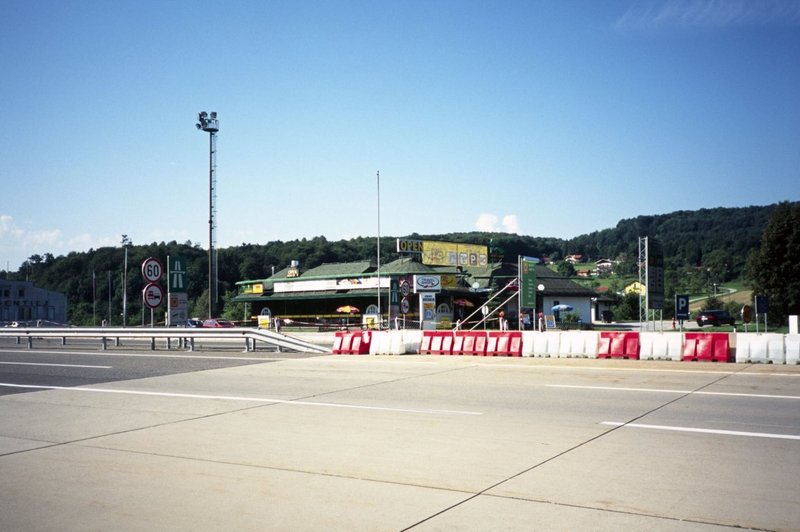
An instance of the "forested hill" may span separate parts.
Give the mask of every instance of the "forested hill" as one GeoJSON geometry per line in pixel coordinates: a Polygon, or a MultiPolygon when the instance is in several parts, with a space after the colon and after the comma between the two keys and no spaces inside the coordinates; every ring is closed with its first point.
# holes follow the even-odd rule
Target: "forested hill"
{"type": "Polygon", "coordinates": [[[586,262],[604,259],[635,261],[638,254],[638,241],[641,236],[658,239],[663,246],[668,268],[707,266],[708,261],[727,265],[729,277],[738,277],[744,266],[748,253],[759,245],[762,233],[769,217],[777,205],[736,208],[718,208],[676,212],[621,220],[616,226],[566,240],[553,238],[519,236],[500,233],[454,233],[442,235],[412,235],[416,237],[489,244],[509,260],[519,255],[546,256],[556,261],[564,259],[567,255],[580,254],[586,262]]]}
{"type": "MultiPolygon", "coordinates": [[[[581,254],[586,262],[607,258],[622,261],[619,268],[635,271],[639,237],[657,238],[663,244],[667,271],[685,268],[700,268],[714,272],[715,279],[723,282],[741,276],[749,252],[758,247],[769,216],[778,205],[756,207],[703,209],[621,220],[617,226],[567,240],[555,238],[476,232],[433,235],[397,235],[403,238],[429,239],[489,245],[493,260],[515,261],[518,255],[545,257],[558,261],[571,254],[581,254]]],[[[0,278],[30,280],[40,287],[66,293],[69,302],[70,322],[75,323],[91,322],[92,301],[107,301],[114,309],[120,305],[122,294],[119,281],[124,263],[124,250],[120,247],[108,247],[56,257],[50,254],[32,256],[15,272],[0,271],[0,278]]],[[[299,260],[303,270],[327,263],[363,260],[376,256],[376,237],[362,237],[332,242],[321,236],[316,238],[243,245],[219,249],[218,272],[220,295],[232,292],[237,281],[264,278],[288,266],[291,260],[299,260]]],[[[141,292],[144,284],[137,272],[142,260],[153,256],[165,261],[167,255],[180,255],[188,259],[188,296],[191,304],[201,310],[207,303],[208,253],[198,244],[173,242],[166,243],[136,244],[128,248],[128,289],[131,294],[141,292]]],[[[397,258],[392,236],[382,235],[381,261],[385,263],[397,258]]],[[[141,306],[140,298],[129,298],[130,312],[135,314],[141,306]]]]}
{"type": "Polygon", "coordinates": [[[717,208],[692,211],[679,211],[667,214],[639,217],[621,220],[615,228],[606,229],[577,237],[566,242],[572,253],[582,253],[595,258],[618,258],[622,256],[636,256],[639,237],[657,238],[662,243],[668,267],[703,266],[711,259],[723,258],[735,277],[742,269],[750,250],[758,247],[762,233],[769,217],[777,205],[736,208],[717,208]]]}

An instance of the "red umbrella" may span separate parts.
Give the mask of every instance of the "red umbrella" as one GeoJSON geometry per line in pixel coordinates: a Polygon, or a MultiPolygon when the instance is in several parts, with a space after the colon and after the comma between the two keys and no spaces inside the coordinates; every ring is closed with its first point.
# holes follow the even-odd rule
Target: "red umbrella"
{"type": "Polygon", "coordinates": [[[457,299],[453,301],[454,304],[458,306],[473,307],[475,306],[475,304],[468,300],[461,298],[463,299],[457,299]]]}
{"type": "Polygon", "coordinates": [[[353,314],[360,313],[360,311],[357,307],[350,305],[347,305],[339,307],[336,310],[337,312],[342,313],[353,314]]]}

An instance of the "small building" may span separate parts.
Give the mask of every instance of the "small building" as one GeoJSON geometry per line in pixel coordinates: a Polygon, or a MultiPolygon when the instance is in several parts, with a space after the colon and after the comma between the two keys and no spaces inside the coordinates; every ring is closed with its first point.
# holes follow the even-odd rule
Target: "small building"
{"type": "Polygon", "coordinates": [[[613,273],[614,267],[614,261],[607,259],[602,259],[595,261],[595,269],[598,275],[605,274],[609,274],[613,273]]]}
{"type": "Polygon", "coordinates": [[[646,291],[646,286],[638,281],[634,281],[623,288],[624,294],[637,294],[641,296],[645,295],[646,291]]]}
{"type": "Polygon", "coordinates": [[[67,299],[65,294],[36,287],[29,281],[20,281],[0,280],[0,324],[7,325],[16,323],[28,326],[33,326],[44,321],[52,323],[63,324],[67,323],[67,299]]]}

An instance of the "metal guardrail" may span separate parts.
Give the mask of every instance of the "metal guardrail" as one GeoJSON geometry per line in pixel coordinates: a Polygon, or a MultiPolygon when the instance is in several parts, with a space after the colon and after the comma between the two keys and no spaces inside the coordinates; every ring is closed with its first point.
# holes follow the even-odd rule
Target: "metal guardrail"
{"type": "Polygon", "coordinates": [[[156,350],[156,339],[165,339],[169,348],[171,340],[175,340],[190,351],[195,351],[195,340],[244,340],[246,352],[255,351],[257,341],[283,349],[303,352],[332,353],[330,348],[264,329],[242,328],[105,328],[35,328],[0,328],[0,338],[15,338],[19,345],[24,339],[29,350],[33,348],[34,339],[60,339],[65,346],[68,338],[86,338],[99,340],[103,350],[108,349],[108,340],[113,340],[118,347],[121,339],[150,339],[150,350],[156,350]]]}

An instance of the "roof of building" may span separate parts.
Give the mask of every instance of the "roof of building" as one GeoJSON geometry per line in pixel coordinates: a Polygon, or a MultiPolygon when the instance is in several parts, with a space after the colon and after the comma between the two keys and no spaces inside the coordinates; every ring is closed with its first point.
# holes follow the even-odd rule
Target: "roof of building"
{"type": "Polygon", "coordinates": [[[584,287],[567,278],[545,266],[538,264],[536,267],[536,282],[544,286],[543,294],[550,295],[588,297],[594,297],[596,293],[592,290],[584,287]]]}
{"type": "Polygon", "coordinates": [[[355,261],[357,262],[337,263],[325,263],[310,269],[293,278],[306,280],[315,279],[330,279],[346,277],[361,276],[366,274],[370,274],[376,270],[375,264],[370,261],[355,261]]]}
{"type": "MultiPolygon", "coordinates": [[[[289,267],[266,279],[260,280],[240,281],[236,285],[264,284],[263,294],[241,294],[236,297],[236,301],[252,301],[327,298],[336,298],[356,295],[348,290],[324,291],[312,291],[301,293],[272,293],[275,282],[333,279],[338,279],[367,276],[372,277],[377,275],[377,265],[371,261],[358,261],[345,263],[326,263],[301,273],[298,277],[287,277],[289,267]]],[[[463,283],[456,291],[471,289],[480,292],[489,289],[500,289],[517,277],[517,263],[492,263],[484,267],[465,267],[460,269],[453,267],[433,267],[423,264],[408,257],[402,257],[396,260],[381,266],[381,276],[402,276],[418,274],[448,274],[463,275],[463,283]]],[[[596,297],[595,291],[582,286],[541,264],[537,264],[535,268],[537,284],[543,286],[542,294],[551,296],[596,297]]],[[[378,294],[375,290],[367,291],[359,290],[357,295],[378,294]]]]}

